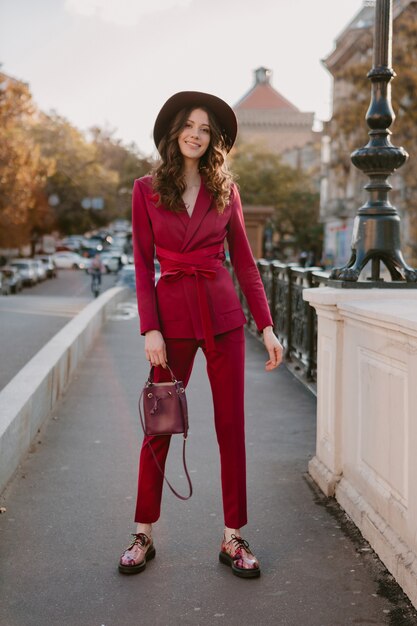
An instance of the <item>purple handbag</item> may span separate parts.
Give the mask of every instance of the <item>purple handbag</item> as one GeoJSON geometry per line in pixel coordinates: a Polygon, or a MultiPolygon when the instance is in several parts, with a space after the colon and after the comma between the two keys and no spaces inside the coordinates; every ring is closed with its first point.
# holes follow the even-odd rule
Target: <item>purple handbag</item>
{"type": "Polygon", "coordinates": [[[186,464],[185,453],[185,447],[188,434],[188,411],[184,385],[176,379],[170,367],[167,364],[171,377],[171,382],[154,383],[153,379],[154,367],[152,366],[147,380],[139,398],[139,413],[142,426],[145,436],[157,436],[177,434],[183,434],[183,464],[189,487],[189,496],[182,496],[172,486],[166,477],[149,442],[147,442],[156,464],[164,479],[173,493],[182,500],[188,500],[192,494],[192,485],[186,464]],[[143,404],[143,416],[141,406],[143,404]]]}

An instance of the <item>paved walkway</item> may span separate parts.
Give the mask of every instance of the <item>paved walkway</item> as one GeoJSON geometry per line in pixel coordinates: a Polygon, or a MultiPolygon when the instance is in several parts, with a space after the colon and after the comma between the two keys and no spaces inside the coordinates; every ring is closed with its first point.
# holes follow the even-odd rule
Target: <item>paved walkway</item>
{"type": "MultiPolygon", "coordinates": [[[[191,424],[188,458],[196,493],[188,503],[177,501],[167,489],[164,495],[163,514],[154,531],[157,556],[139,576],[124,577],[117,572],[118,557],[134,529],[132,520],[135,501],[137,458],[140,438],[137,414],[137,397],[147,373],[137,319],[109,322],[53,416],[0,502],[8,510],[0,516],[0,622],[1,626],[86,626],[267,625],[282,626],[417,625],[416,614],[409,610],[390,577],[335,504],[322,498],[305,477],[307,463],[315,448],[315,398],[283,367],[269,375],[263,371],[264,349],[252,336],[247,338],[247,430],[249,519],[245,534],[262,562],[262,578],[242,581],[217,561],[222,525],[218,455],[214,436],[210,391],[205,375],[203,354],[197,358],[188,393],[191,424]]],[[[179,437],[169,456],[168,472],[178,485],[185,486],[181,473],[179,437]]]]}

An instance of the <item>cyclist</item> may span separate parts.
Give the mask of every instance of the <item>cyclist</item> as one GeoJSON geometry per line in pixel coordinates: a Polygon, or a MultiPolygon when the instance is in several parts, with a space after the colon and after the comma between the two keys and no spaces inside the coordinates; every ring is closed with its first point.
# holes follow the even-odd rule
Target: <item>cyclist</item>
{"type": "Polygon", "coordinates": [[[92,291],[96,296],[99,294],[101,285],[101,276],[105,269],[99,254],[96,254],[93,259],[90,268],[90,273],[92,277],[91,287],[92,291]]]}

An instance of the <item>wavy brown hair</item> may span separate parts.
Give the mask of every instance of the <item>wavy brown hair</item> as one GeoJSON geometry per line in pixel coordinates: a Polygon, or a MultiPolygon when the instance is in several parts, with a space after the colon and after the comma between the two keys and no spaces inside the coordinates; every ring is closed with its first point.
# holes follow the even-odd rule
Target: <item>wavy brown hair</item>
{"type": "Polygon", "coordinates": [[[158,148],[161,158],[160,162],[152,172],[152,183],[154,191],[159,195],[159,205],[164,204],[170,211],[181,211],[186,209],[181,195],[187,190],[183,169],[183,157],[178,144],[178,138],[184,127],[192,111],[198,109],[204,110],[208,115],[210,130],[210,143],[204,155],[200,158],[199,171],[207,189],[215,201],[217,210],[221,214],[229,202],[233,179],[226,162],[227,145],[217,120],[210,110],[203,106],[195,106],[178,111],[167,133],[159,143],[158,148]]]}

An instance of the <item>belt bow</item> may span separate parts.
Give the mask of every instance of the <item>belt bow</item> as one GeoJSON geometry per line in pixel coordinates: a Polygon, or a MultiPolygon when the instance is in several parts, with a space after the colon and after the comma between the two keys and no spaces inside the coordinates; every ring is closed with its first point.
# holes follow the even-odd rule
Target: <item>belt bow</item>
{"type": "Polygon", "coordinates": [[[205,287],[203,279],[212,280],[216,277],[217,269],[223,265],[223,259],[213,256],[224,252],[223,244],[216,244],[202,249],[186,252],[174,252],[156,245],[156,254],[161,266],[161,278],[168,281],[175,281],[180,279],[185,276],[195,276],[196,280],[200,314],[203,328],[205,342],[207,351],[215,349],[211,315],[205,287]]]}

